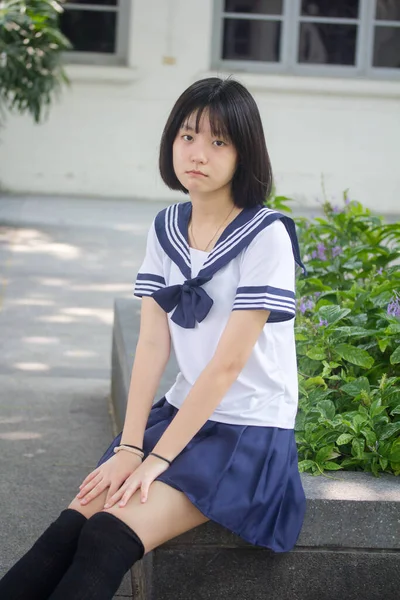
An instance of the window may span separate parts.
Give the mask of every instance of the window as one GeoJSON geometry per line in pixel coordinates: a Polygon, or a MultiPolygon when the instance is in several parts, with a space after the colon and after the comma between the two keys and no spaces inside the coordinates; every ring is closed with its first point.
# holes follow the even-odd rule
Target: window
{"type": "Polygon", "coordinates": [[[395,78],[400,77],[400,0],[216,0],[215,5],[213,66],[220,69],[243,71],[303,74],[395,78]]]}
{"type": "Polygon", "coordinates": [[[129,29],[129,21],[128,17],[130,0],[66,0],[63,4],[64,12],[60,17],[60,27],[62,31],[69,39],[73,46],[73,50],[66,53],[67,62],[78,62],[98,64],[126,64],[129,29]]]}

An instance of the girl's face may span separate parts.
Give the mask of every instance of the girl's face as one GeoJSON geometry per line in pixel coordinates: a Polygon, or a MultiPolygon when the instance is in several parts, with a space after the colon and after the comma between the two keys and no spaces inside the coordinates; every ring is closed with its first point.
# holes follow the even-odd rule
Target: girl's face
{"type": "Polygon", "coordinates": [[[173,143],[173,165],[176,176],[182,185],[191,193],[207,193],[214,192],[223,188],[229,188],[237,166],[237,151],[229,140],[212,135],[207,111],[205,109],[199,123],[199,132],[196,134],[196,114],[192,114],[184,122],[173,143]]]}

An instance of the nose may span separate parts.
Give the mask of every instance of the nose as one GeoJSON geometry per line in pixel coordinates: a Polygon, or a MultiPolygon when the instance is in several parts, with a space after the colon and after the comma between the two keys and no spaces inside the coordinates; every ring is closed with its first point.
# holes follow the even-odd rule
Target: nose
{"type": "Polygon", "coordinates": [[[194,143],[191,144],[191,162],[195,164],[206,164],[207,160],[206,152],[205,151],[204,144],[201,140],[197,139],[194,143]]]}

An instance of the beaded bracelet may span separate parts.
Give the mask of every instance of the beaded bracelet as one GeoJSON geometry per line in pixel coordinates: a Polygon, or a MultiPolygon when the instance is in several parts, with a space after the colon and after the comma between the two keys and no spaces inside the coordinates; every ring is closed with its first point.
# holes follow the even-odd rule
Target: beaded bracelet
{"type": "Polygon", "coordinates": [[[144,453],[143,448],[140,448],[140,447],[120,442],[121,447],[122,446],[125,446],[139,450],[140,452],[144,453]]]}
{"type": "Polygon", "coordinates": [[[134,454],[140,457],[143,462],[144,454],[132,448],[122,445],[114,448],[114,453],[116,453],[122,450],[124,450],[134,454]]]}
{"type": "Polygon", "coordinates": [[[149,455],[151,455],[161,459],[165,461],[170,465],[171,465],[172,461],[169,460],[153,452],[149,452],[149,455]]]}

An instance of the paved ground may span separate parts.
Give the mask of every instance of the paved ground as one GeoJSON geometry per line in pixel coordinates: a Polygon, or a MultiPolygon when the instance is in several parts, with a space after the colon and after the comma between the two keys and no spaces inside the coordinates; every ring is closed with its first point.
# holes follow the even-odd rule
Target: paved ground
{"type": "MultiPolygon", "coordinates": [[[[0,502],[0,576],[28,549],[36,538],[77,493],[79,484],[92,468],[115,433],[109,401],[111,338],[114,297],[132,296],[132,285],[144,251],[145,237],[152,218],[164,205],[156,203],[49,198],[7,198],[0,198],[0,502]]],[[[130,598],[130,582],[127,576],[116,597],[130,598]]]]}

